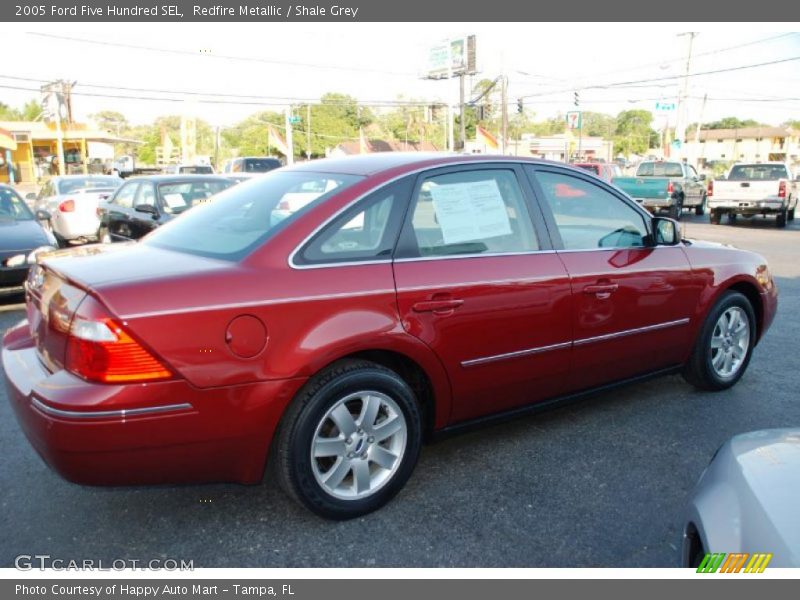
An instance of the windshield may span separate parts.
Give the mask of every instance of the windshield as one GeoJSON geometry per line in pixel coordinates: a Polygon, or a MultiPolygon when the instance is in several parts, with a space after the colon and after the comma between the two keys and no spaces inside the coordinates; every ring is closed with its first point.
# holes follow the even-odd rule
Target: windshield
{"type": "Polygon", "coordinates": [[[763,180],[772,181],[782,179],[788,179],[789,175],[785,166],[779,165],[752,164],[750,165],[736,165],[731,169],[728,180],[763,180]]]}
{"type": "Polygon", "coordinates": [[[163,199],[165,212],[172,214],[179,214],[195,205],[206,201],[216,194],[233,185],[232,181],[224,179],[206,180],[166,183],[160,184],[158,188],[159,196],[163,199]]]}
{"type": "Polygon", "coordinates": [[[280,167],[281,163],[276,159],[245,159],[242,170],[243,172],[252,173],[264,173],[280,167]]]}
{"type": "Polygon", "coordinates": [[[78,177],[60,180],[58,183],[58,188],[59,194],[69,194],[84,189],[98,189],[102,188],[109,189],[115,189],[122,184],[122,179],[115,177],[78,177]]]}
{"type": "Polygon", "coordinates": [[[680,163],[654,162],[645,162],[640,165],[637,170],[636,176],[674,177],[682,177],[683,175],[682,168],[680,163]]]}
{"type": "Polygon", "coordinates": [[[598,165],[584,164],[579,164],[575,166],[577,166],[582,169],[593,173],[597,175],[599,174],[600,170],[598,165]]]}
{"type": "Polygon", "coordinates": [[[175,219],[146,237],[142,243],[167,249],[227,260],[239,260],[302,213],[338,192],[362,179],[360,176],[300,171],[275,171],[223,191],[210,202],[200,203],[179,219],[175,219]],[[303,194],[303,202],[293,201],[299,194],[303,194]]]}
{"type": "Polygon", "coordinates": [[[181,166],[178,170],[179,173],[184,174],[213,174],[214,172],[212,166],[202,165],[197,165],[195,166],[181,166]]]}
{"type": "Polygon", "coordinates": [[[9,219],[19,221],[28,221],[34,219],[34,215],[19,195],[13,190],[9,188],[0,188],[0,218],[5,220],[9,219]]]}

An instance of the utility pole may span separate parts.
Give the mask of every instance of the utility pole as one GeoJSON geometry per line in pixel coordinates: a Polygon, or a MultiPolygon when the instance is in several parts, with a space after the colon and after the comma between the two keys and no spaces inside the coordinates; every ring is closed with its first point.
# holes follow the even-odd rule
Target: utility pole
{"type": "Polygon", "coordinates": [[[687,117],[688,113],[687,107],[688,95],[688,83],[690,71],[693,43],[694,38],[699,34],[696,32],[679,33],[679,37],[688,36],[688,46],[687,57],[682,88],[681,92],[679,93],[678,100],[677,120],[675,130],[675,138],[681,141],[681,149],[678,155],[684,155],[683,142],[686,136],[687,117]]]}
{"type": "Polygon", "coordinates": [[[501,153],[506,154],[507,141],[508,123],[507,89],[508,85],[507,78],[504,73],[501,82],[501,111],[502,117],[501,140],[501,153]]]}
{"type": "MultiPolygon", "coordinates": [[[[448,123],[448,151],[453,152],[455,148],[454,119],[454,110],[452,98],[448,98],[447,106],[448,105],[447,121],[448,123]]],[[[447,78],[448,82],[451,82],[453,77],[453,65],[452,44],[450,40],[447,40],[447,55],[448,69],[447,78]]]]}
{"type": "Polygon", "coordinates": [[[306,152],[307,160],[311,161],[311,106],[309,103],[307,106],[306,133],[306,152]]]}
{"type": "Polygon", "coordinates": [[[294,163],[293,151],[292,122],[291,124],[292,108],[290,104],[285,111],[285,123],[286,143],[287,149],[286,162],[288,166],[294,163]]]}
{"type": "Polygon", "coordinates": [[[465,110],[465,73],[463,72],[459,75],[460,85],[460,148],[463,152],[465,148],[466,135],[465,110]]]}
{"type": "Polygon", "coordinates": [[[219,162],[220,136],[220,126],[218,125],[215,129],[215,136],[214,159],[214,166],[215,170],[219,171],[219,162]]]}
{"type": "MultiPolygon", "coordinates": [[[[700,133],[704,116],[705,109],[707,101],[707,92],[704,95],[700,113],[695,132],[695,150],[699,151],[700,133]]],[[[699,166],[700,159],[704,158],[703,153],[698,152],[698,156],[696,156],[694,161],[695,167],[699,166]]]]}

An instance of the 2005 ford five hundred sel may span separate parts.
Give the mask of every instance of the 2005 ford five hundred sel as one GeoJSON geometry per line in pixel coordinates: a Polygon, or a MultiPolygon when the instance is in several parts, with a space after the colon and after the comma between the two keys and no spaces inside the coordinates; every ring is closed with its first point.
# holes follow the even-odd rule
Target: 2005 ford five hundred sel
{"type": "Polygon", "coordinates": [[[128,484],[207,481],[260,482],[269,454],[283,489],[312,510],[329,518],[350,518],[378,508],[394,496],[411,476],[423,440],[434,434],[539,408],[655,374],[681,372],[690,383],[705,390],[722,390],[735,384],[745,371],[754,348],[774,318],[778,294],[764,259],[748,251],[682,239],[677,222],[649,215],[621,191],[582,171],[560,164],[521,159],[433,154],[387,154],[315,161],[275,171],[225,191],[134,244],[90,247],[67,256],[51,256],[31,271],[27,284],[27,319],[5,334],[2,356],[10,400],[26,436],[51,467],[70,480],[87,484],[128,484]]]}

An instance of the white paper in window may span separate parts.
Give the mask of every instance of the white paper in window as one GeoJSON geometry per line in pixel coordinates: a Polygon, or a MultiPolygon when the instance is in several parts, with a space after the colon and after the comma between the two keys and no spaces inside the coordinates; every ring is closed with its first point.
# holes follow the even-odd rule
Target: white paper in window
{"type": "Polygon", "coordinates": [[[168,193],[163,196],[164,200],[169,208],[180,208],[186,206],[186,201],[180,193],[168,193]]]}
{"type": "Polygon", "coordinates": [[[454,244],[512,234],[512,230],[506,206],[495,179],[482,181],[447,184],[432,186],[430,192],[445,244],[454,244]]]}

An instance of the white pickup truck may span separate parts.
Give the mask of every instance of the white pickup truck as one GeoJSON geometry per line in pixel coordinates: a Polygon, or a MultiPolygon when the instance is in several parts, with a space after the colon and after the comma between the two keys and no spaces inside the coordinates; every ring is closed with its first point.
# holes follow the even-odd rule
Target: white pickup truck
{"type": "Polygon", "coordinates": [[[738,214],[748,219],[758,215],[776,215],[776,226],[783,229],[789,221],[794,220],[798,197],[798,180],[792,178],[791,170],[787,164],[779,162],[766,162],[764,163],[738,163],[733,165],[726,177],[709,183],[707,196],[711,224],[719,224],[723,215],[727,214],[730,221],[734,222],[738,214]]]}

